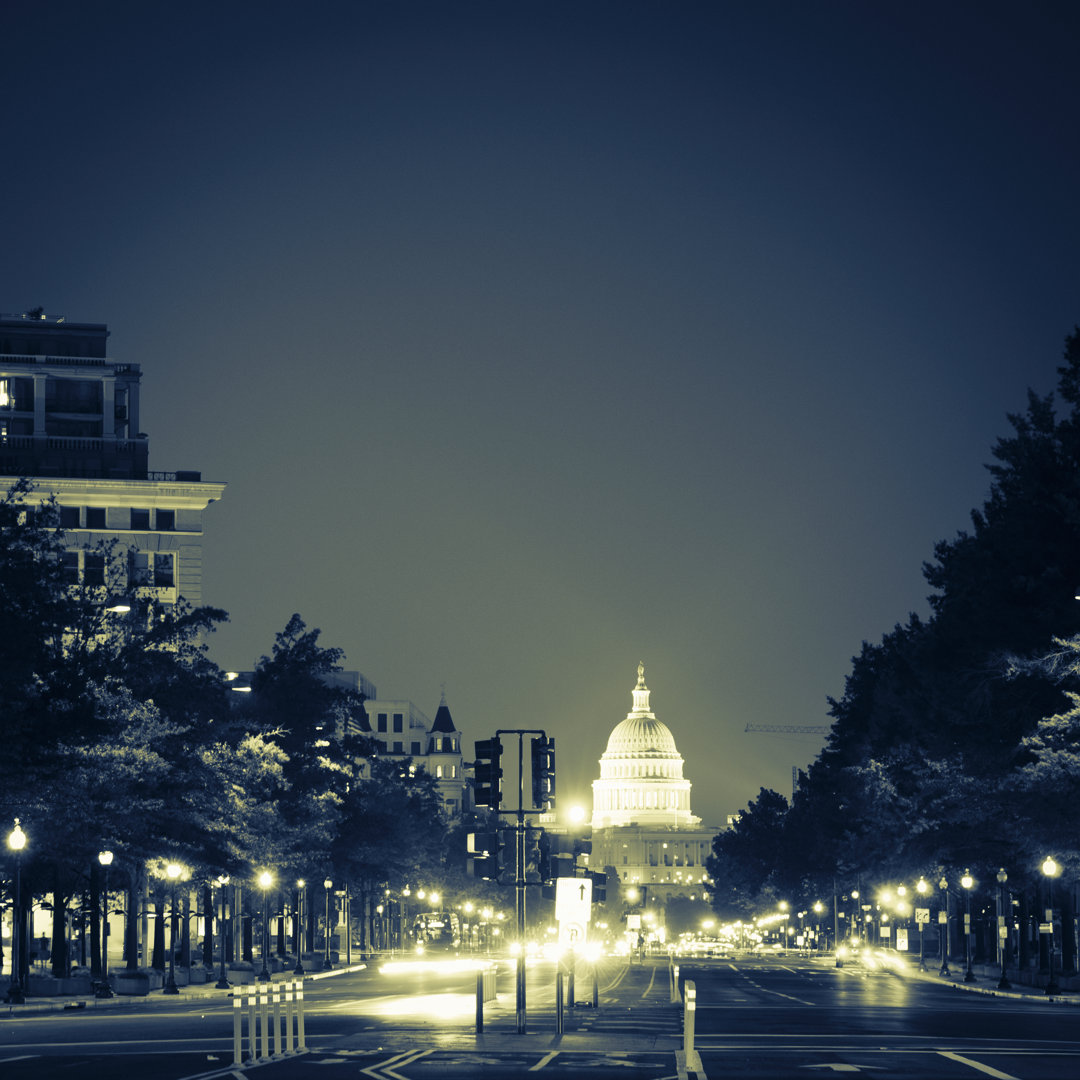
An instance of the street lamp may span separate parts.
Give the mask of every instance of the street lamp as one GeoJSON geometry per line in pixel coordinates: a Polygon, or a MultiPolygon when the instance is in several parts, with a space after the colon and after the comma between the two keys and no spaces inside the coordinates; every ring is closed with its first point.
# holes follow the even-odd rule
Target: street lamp
{"type": "MultiPolygon", "coordinates": [[[[821,916],[824,911],[824,905],[822,901],[818,900],[813,905],[813,910],[816,916],[815,925],[815,951],[820,950],[821,922],[821,916]]],[[[827,938],[827,929],[826,931],[826,940],[827,938]]]]}
{"type": "Polygon", "coordinates": [[[1008,922],[1010,917],[1011,909],[1006,888],[1007,874],[1004,868],[1000,868],[996,876],[999,887],[997,900],[998,904],[998,944],[1000,952],[1001,973],[998,985],[998,989],[1011,989],[1011,984],[1007,978],[1006,969],[1008,938],[1008,922]]]}
{"type": "Polygon", "coordinates": [[[789,904],[785,901],[780,901],[778,906],[784,916],[783,945],[783,950],[786,952],[788,945],[788,932],[789,904]]]}
{"type": "Polygon", "coordinates": [[[217,989],[231,989],[230,984],[227,979],[226,970],[226,945],[227,941],[226,926],[226,888],[230,881],[229,875],[222,874],[216,880],[219,890],[220,917],[219,922],[220,946],[220,969],[219,978],[216,984],[217,989]]]}
{"type": "Polygon", "coordinates": [[[178,863],[170,862],[166,867],[166,875],[170,883],[170,910],[171,918],[169,922],[169,970],[167,983],[163,989],[163,993],[174,994],[179,994],[179,989],[175,980],[175,957],[176,943],[175,939],[176,905],[176,883],[182,873],[183,869],[178,863]]]}
{"type": "Polygon", "coordinates": [[[109,983],[108,972],[109,905],[109,898],[108,879],[109,867],[113,861],[114,856],[111,850],[103,850],[97,855],[104,872],[102,941],[101,948],[101,985],[97,991],[97,996],[104,998],[112,997],[113,993],[109,983]]]}
{"type": "Polygon", "coordinates": [[[8,846],[15,855],[15,870],[12,899],[12,975],[6,998],[7,1003],[23,1003],[25,999],[20,976],[22,958],[20,952],[23,934],[23,920],[21,900],[21,857],[28,838],[20,826],[19,818],[14,818],[14,827],[7,839],[8,846]]]}
{"type": "Polygon", "coordinates": [[[273,875],[267,870],[263,870],[258,877],[258,883],[263,892],[263,916],[262,939],[262,969],[259,974],[258,979],[264,981],[269,981],[271,977],[267,962],[267,955],[269,931],[268,912],[268,890],[273,882],[273,875]]]}
{"type": "Polygon", "coordinates": [[[1054,965],[1054,921],[1053,880],[1060,873],[1061,868],[1052,857],[1048,856],[1041,866],[1042,873],[1046,876],[1048,887],[1048,904],[1045,921],[1048,926],[1048,942],[1049,980],[1045,991],[1047,995],[1059,994],[1059,987],[1055,980],[1054,965]]]}
{"type": "MultiPolygon", "coordinates": [[[[925,921],[929,914],[928,909],[920,908],[916,915],[919,927],[920,943],[920,953],[919,970],[925,972],[927,969],[925,962],[924,941],[924,935],[925,921]]],[[[919,894],[923,902],[930,887],[922,876],[916,884],[916,890],[919,894]]]]}
{"type": "Polygon", "coordinates": [[[297,961],[294,974],[301,977],[305,974],[302,960],[304,919],[304,903],[306,883],[302,878],[297,880],[296,926],[295,939],[297,954],[297,961]]]}
{"type": "Polygon", "coordinates": [[[967,869],[960,882],[965,891],[965,924],[964,928],[965,938],[965,949],[966,969],[964,977],[964,981],[969,983],[977,980],[972,970],[971,941],[970,891],[975,881],[967,869]]]}
{"type": "Polygon", "coordinates": [[[330,902],[331,890],[333,886],[333,881],[328,877],[324,880],[325,900],[325,918],[324,941],[324,969],[330,969],[332,966],[330,955],[330,902]]]}
{"type": "Polygon", "coordinates": [[[942,943],[942,963],[939,974],[946,977],[951,975],[948,963],[950,941],[949,936],[949,921],[950,917],[948,883],[947,878],[943,875],[938,884],[945,897],[945,919],[942,923],[939,911],[939,926],[943,928],[942,943]]]}

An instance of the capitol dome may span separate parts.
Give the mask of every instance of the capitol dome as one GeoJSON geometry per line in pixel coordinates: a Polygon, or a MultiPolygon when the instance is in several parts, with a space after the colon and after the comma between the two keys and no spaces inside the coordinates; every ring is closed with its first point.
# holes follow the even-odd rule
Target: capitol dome
{"type": "Polygon", "coordinates": [[[631,824],[646,824],[685,827],[699,822],[690,812],[690,781],[683,778],[683,759],[678,751],[671,730],[650,711],[650,693],[644,681],[644,665],[639,662],[637,683],[633,691],[633,708],[612,731],[600,763],[600,778],[593,782],[593,810],[592,825],[594,829],[631,824]]]}

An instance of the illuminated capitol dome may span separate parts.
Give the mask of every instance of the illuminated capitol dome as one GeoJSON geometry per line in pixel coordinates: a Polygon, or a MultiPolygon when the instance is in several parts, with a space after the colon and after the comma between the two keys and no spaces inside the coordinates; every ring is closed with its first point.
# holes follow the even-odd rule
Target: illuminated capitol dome
{"type": "Polygon", "coordinates": [[[637,683],[633,691],[633,708],[612,731],[600,763],[600,777],[593,782],[593,805],[592,826],[593,830],[632,825],[691,828],[699,824],[700,819],[691,814],[690,805],[691,782],[683,777],[683,761],[670,730],[650,711],[650,692],[644,682],[644,665],[639,662],[637,683]]]}

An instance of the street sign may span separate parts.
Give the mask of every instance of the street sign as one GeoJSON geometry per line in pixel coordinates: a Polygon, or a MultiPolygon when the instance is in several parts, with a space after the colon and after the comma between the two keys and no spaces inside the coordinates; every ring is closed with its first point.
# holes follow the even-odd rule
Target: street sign
{"type": "Polygon", "coordinates": [[[939,924],[944,925],[948,923],[948,916],[946,911],[942,910],[938,914],[938,920],[939,924]]]}
{"type": "Polygon", "coordinates": [[[1053,930],[1052,924],[1047,922],[1039,923],[1039,934],[1052,934],[1053,930]]]}
{"type": "Polygon", "coordinates": [[[930,920],[930,912],[929,908],[915,908],[915,920],[916,924],[927,924],[930,920]]]}
{"type": "Polygon", "coordinates": [[[556,882],[556,903],[555,914],[557,922],[588,924],[591,918],[592,879],[587,877],[583,878],[559,877],[556,882]]]}
{"type": "Polygon", "coordinates": [[[640,930],[641,924],[641,916],[637,913],[632,913],[626,915],[626,925],[628,930],[640,930]]]}

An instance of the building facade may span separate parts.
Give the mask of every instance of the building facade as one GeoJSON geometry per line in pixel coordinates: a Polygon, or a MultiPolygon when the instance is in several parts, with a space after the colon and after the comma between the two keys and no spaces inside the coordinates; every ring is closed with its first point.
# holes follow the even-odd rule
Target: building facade
{"type": "Polygon", "coordinates": [[[462,757],[461,735],[456,728],[443,694],[433,722],[409,700],[376,699],[364,702],[373,736],[383,744],[386,757],[411,757],[415,765],[433,777],[445,813],[450,820],[458,818],[466,808],[468,784],[462,757]]]}
{"type": "Polygon", "coordinates": [[[639,663],[637,682],[632,692],[632,709],[612,731],[600,763],[600,777],[593,782],[592,851],[589,861],[591,868],[614,870],[624,894],[630,887],[645,888],[649,899],[662,903],[675,896],[697,901],[704,898],[708,881],[705,866],[717,828],[705,826],[690,810],[691,781],[683,776],[683,761],[670,730],[650,709],[650,692],[644,681],[644,665],[639,663]]]}
{"type": "Polygon", "coordinates": [[[209,504],[221,499],[226,484],[203,481],[198,471],[150,472],[147,435],[140,431],[140,364],[115,362],[107,357],[108,326],[47,318],[40,311],[22,315],[0,315],[0,483],[8,487],[21,477],[33,481],[32,503],[55,496],[68,542],[64,565],[69,582],[101,587],[104,594],[118,593],[149,606],[173,606],[181,596],[196,605],[202,601],[202,515],[209,504]],[[106,566],[104,556],[94,549],[99,541],[114,542],[123,556],[121,566],[106,566]]]}

